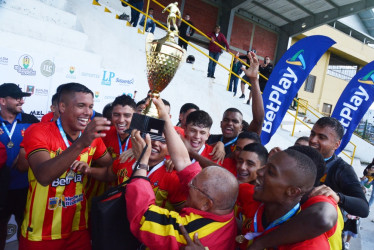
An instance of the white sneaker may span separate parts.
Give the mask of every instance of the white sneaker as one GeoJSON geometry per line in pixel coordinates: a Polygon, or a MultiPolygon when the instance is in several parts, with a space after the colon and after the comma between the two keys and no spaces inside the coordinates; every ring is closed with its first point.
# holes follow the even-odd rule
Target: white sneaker
{"type": "Polygon", "coordinates": [[[350,246],[350,243],[349,242],[345,242],[344,245],[344,249],[348,250],[350,246]]]}

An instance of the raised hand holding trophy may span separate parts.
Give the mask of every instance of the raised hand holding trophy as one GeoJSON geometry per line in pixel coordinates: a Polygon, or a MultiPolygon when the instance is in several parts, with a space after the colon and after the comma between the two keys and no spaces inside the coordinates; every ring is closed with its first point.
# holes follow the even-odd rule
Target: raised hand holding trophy
{"type": "Polygon", "coordinates": [[[175,34],[178,34],[178,31],[170,31],[170,22],[175,23],[176,13],[180,13],[175,3],[168,5],[165,9],[170,8],[170,13],[168,17],[168,32],[166,36],[160,39],[155,39],[152,33],[148,33],[146,40],[147,77],[149,86],[151,93],[149,94],[150,100],[148,105],[141,114],[134,113],[132,119],[130,126],[130,129],[137,129],[144,133],[149,133],[153,140],[164,140],[162,136],[164,121],[159,119],[157,108],[152,101],[152,98],[159,98],[162,91],[166,88],[173,78],[185,54],[185,50],[180,47],[174,40],[175,34]]]}

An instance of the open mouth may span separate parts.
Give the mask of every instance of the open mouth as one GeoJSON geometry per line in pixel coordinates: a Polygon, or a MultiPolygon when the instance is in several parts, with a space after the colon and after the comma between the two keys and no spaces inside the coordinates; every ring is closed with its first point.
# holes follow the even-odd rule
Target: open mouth
{"type": "Polygon", "coordinates": [[[263,185],[261,181],[257,178],[255,182],[255,191],[258,191],[263,189],[263,185]]]}
{"type": "Polygon", "coordinates": [[[80,125],[85,127],[85,125],[86,127],[89,121],[89,119],[87,118],[78,118],[78,121],[80,125]]]}
{"type": "Polygon", "coordinates": [[[190,145],[194,148],[198,148],[200,145],[200,141],[198,141],[192,140],[194,141],[190,141],[190,145]]]}
{"type": "Polygon", "coordinates": [[[154,147],[152,147],[151,153],[154,154],[159,154],[160,152],[160,150],[158,148],[154,147]]]}
{"type": "Polygon", "coordinates": [[[117,124],[117,129],[118,127],[119,132],[122,132],[126,130],[127,128],[127,124],[117,124]]]}

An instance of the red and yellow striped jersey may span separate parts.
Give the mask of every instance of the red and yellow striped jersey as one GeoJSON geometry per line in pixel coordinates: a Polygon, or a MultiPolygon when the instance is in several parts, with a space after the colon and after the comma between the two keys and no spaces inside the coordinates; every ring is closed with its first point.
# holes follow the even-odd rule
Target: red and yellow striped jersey
{"type": "MultiPolygon", "coordinates": [[[[156,198],[155,204],[163,208],[167,208],[168,210],[173,211],[175,206],[182,204],[186,199],[186,194],[182,191],[180,182],[175,170],[174,169],[171,173],[167,172],[163,162],[161,162],[152,168],[154,168],[154,170],[151,169],[148,175],[152,188],[155,194],[156,198]]],[[[127,180],[131,177],[135,160],[124,163],[120,163],[117,161],[114,162],[113,167],[113,172],[117,175],[118,179],[117,184],[120,184],[127,180]]]]}
{"type": "MultiPolygon", "coordinates": [[[[88,213],[85,190],[85,186],[87,183],[87,177],[79,172],[75,173],[74,177],[67,176],[69,169],[49,185],[44,187],[36,179],[30,167],[28,174],[29,188],[24,220],[21,229],[22,235],[27,239],[33,241],[60,239],[67,238],[74,231],[87,229],[88,223],[88,213]]],[[[36,152],[45,151],[49,152],[51,158],[58,156],[67,148],[55,122],[50,122],[46,123],[40,123],[32,127],[25,136],[23,145],[25,149],[27,158],[36,152]]],[[[99,138],[93,141],[90,147],[84,149],[78,157],[77,160],[86,162],[90,166],[91,161],[99,158],[106,154],[106,148],[102,140],[99,138]]]]}
{"type": "MultiPolygon", "coordinates": [[[[113,126],[111,126],[110,130],[106,132],[106,136],[102,138],[110,154],[113,159],[117,159],[120,153],[119,142],[118,143],[117,131],[115,127],[113,126]]],[[[122,145],[122,150],[123,152],[131,148],[132,146],[131,141],[132,140],[128,138],[127,149],[126,148],[126,140],[122,145]]]]}

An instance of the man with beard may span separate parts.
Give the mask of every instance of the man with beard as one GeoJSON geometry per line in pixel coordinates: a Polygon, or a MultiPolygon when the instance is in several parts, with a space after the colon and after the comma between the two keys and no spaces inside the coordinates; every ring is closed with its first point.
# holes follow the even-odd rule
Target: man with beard
{"type": "Polygon", "coordinates": [[[20,229],[23,219],[23,215],[25,207],[28,188],[27,173],[20,172],[14,164],[18,157],[20,150],[20,146],[25,134],[25,130],[32,124],[40,121],[35,116],[23,113],[22,111],[22,107],[25,102],[24,98],[29,96],[32,94],[23,92],[15,83],[5,83],[0,86],[0,141],[6,148],[6,155],[7,160],[5,166],[1,167],[1,172],[3,189],[0,206],[0,249],[4,249],[7,233],[7,223],[13,213],[18,227],[17,236],[20,237],[20,229]]]}

